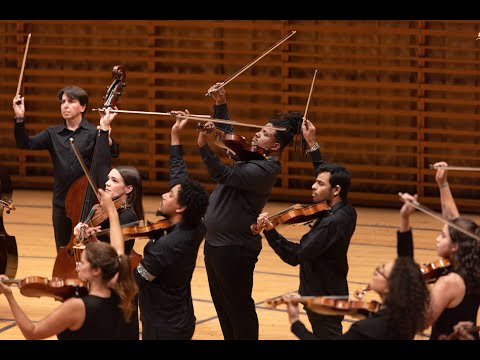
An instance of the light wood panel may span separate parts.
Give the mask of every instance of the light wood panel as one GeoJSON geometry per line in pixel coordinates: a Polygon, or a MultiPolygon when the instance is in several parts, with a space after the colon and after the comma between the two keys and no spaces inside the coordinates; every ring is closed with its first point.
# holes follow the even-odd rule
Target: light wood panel
{"type": "MultiPolygon", "coordinates": [[[[126,65],[127,85],[119,102],[120,109],[162,112],[186,108],[197,114],[212,114],[212,101],[204,93],[215,82],[225,80],[293,30],[298,31],[295,35],[228,85],[227,93],[232,119],[262,125],[275,113],[285,111],[304,111],[314,69],[319,70],[308,114],[321,135],[320,142],[326,161],[345,163],[356,179],[350,192],[352,203],[361,206],[396,206],[398,190],[421,194],[426,204],[439,209],[438,191],[430,164],[443,159],[456,166],[479,166],[479,50],[476,40],[480,22],[467,20],[266,20],[0,20],[1,53],[0,60],[0,117],[10,120],[13,115],[12,106],[27,35],[32,32],[22,91],[26,98],[27,121],[30,132],[35,133],[61,121],[55,94],[63,86],[72,84],[82,86],[89,92],[91,108],[100,106],[107,87],[111,82],[111,71],[114,65],[126,65]]],[[[114,120],[113,135],[121,144],[122,154],[115,165],[131,164],[141,171],[146,191],[158,195],[168,182],[168,140],[172,118],[121,114],[114,120]]],[[[18,150],[14,145],[12,121],[0,122],[0,163],[7,167],[17,187],[52,189],[52,167],[47,153],[18,150]]],[[[282,161],[285,166],[272,193],[272,199],[283,201],[309,201],[309,193],[303,190],[311,185],[311,169],[291,148],[283,153],[282,161]]],[[[479,211],[480,186],[474,173],[452,172],[450,183],[458,203],[474,213],[479,211]]],[[[190,171],[211,189],[213,184],[195,149],[195,130],[193,126],[186,133],[185,139],[190,171]]],[[[252,135],[254,130],[243,128],[236,130],[245,137],[252,135]]],[[[88,118],[94,122],[99,115],[88,112],[88,118]]]]}
{"type": "MultiPolygon", "coordinates": [[[[19,255],[17,278],[23,278],[31,275],[50,277],[56,255],[51,220],[51,195],[50,191],[14,190],[13,199],[16,211],[3,215],[7,233],[16,237],[19,255]]],[[[391,260],[396,256],[396,234],[399,216],[398,210],[358,207],[358,223],[348,253],[350,268],[348,276],[350,292],[360,289],[370,281],[374,267],[391,260]]],[[[260,326],[260,339],[293,340],[297,338],[290,332],[286,310],[281,306],[275,309],[268,308],[265,303],[265,299],[298,290],[298,267],[293,267],[283,263],[264,239],[263,248],[255,270],[253,296],[256,303],[260,326]]],[[[197,322],[194,339],[208,339],[219,340],[223,339],[220,327],[210,295],[205,269],[202,243],[192,281],[192,291],[197,322]]],[[[417,262],[429,262],[437,259],[434,241],[442,225],[439,221],[419,212],[412,214],[412,224],[414,228],[415,254],[417,262]]],[[[35,321],[40,320],[60,304],[49,298],[27,298],[18,293],[18,289],[14,289],[16,298],[30,318],[35,321]]],[[[0,295],[0,340],[24,338],[14,321],[4,297],[0,295]]],[[[281,233],[292,241],[298,241],[306,230],[304,226],[279,227],[281,233]]],[[[146,196],[144,203],[148,219],[155,220],[154,214],[159,202],[159,196],[146,196]]],[[[265,209],[272,214],[292,204],[288,203],[271,202],[265,209]]],[[[147,240],[137,240],[135,250],[141,254],[147,240]]],[[[344,332],[348,329],[354,319],[346,317],[344,324],[344,332]]],[[[366,300],[378,299],[375,294],[367,293],[366,300]]],[[[307,316],[302,315],[303,322],[309,327],[307,316]]],[[[425,339],[426,335],[418,335],[417,339],[425,339]]],[[[472,215],[473,220],[479,221],[478,216],[472,215]]]]}

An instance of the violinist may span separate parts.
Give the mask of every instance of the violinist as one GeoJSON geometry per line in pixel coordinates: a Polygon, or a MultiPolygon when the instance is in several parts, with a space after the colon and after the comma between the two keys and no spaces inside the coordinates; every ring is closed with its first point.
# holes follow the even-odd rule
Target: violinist
{"type": "Polygon", "coordinates": [[[208,205],[208,192],[197,182],[188,178],[187,168],[183,158],[183,150],[180,140],[179,132],[185,127],[187,120],[178,116],[171,130],[170,163],[170,190],[162,195],[157,214],[165,216],[169,221],[171,225],[162,236],[150,240],[145,246],[142,260],[134,272],[139,289],[139,301],[143,340],[190,340],[193,336],[195,329],[195,317],[191,289],[191,280],[195,268],[198,250],[206,232],[203,217],[208,205]]]}
{"type": "MultiPolygon", "coordinates": [[[[347,332],[331,338],[333,340],[413,340],[417,332],[423,330],[429,302],[429,292],[418,265],[414,262],[412,257],[400,256],[392,262],[377,267],[374,271],[370,286],[381,298],[383,306],[379,311],[366,318],[353,323],[347,332]]],[[[291,330],[300,340],[320,340],[321,338],[309,332],[300,320],[298,302],[294,302],[295,295],[284,295],[293,301],[287,301],[287,307],[291,330]]]]}
{"type": "MultiPolygon", "coordinates": [[[[302,132],[305,139],[311,147],[310,152],[317,177],[312,187],[312,197],[314,203],[325,203],[330,207],[330,211],[319,212],[317,218],[307,233],[303,235],[299,243],[290,241],[277,232],[269,218],[267,213],[259,214],[257,221],[257,226],[263,228],[266,239],[277,255],[286,263],[292,266],[299,265],[300,281],[298,293],[303,296],[349,295],[347,279],[348,268],[347,253],[351,238],[355,230],[357,217],[356,211],[348,202],[347,198],[352,176],[349,171],[341,165],[324,163],[318,144],[315,140],[316,130],[314,125],[306,118],[302,126],[302,132]]],[[[343,315],[331,316],[315,313],[306,307],[306,311],[314,333],[318,338],[328,340],[342,334],[343,315]]]]}
{"type": "MultiPolygon", "coordinates": [[[[430,340],[436,340],[442,334],[449,334],[453,332],[454,325],[461,321],[470,321],[476,325],[477,314],[480,303],[480,297],[476,291],[480,285],[480,243],[474,238],[469,236],[449,225],[445,224],[436,240],[437,256],[450,260],[452,271],[440,277],[431,287],[431,300],[430,309],[426,323],[425,328],[432,326],[430,340]]],[[[409,249],[413,257],[413,238],[409,220],[416,208],[406,201],[401,210],[401,221],[398,234],[399,242],[406,243],[400,248],[409,249]]],[[[458,217],[451,220],[452,223],[476,235],[480,234],[480,228],[474,221],[463,217],[458,217]]],[[[415,201],[418,197],[406,193],[401,196],[406,200],[415,201]]]]}
{"type": "MultiPolygon", "coordinates": [[[[121,205],[118,210],[121,225],[131,224],[144,219],[143,196],[143,189],[142,180],[140,174],[136,168],[131,166],[118,166],[110,170],[105,185],[105,192],[109,193],[113,199],[121,201],[121,205]]],[[[88,224],[79,222],[74,229],[74,233],[77,237],[81,235],[82,228],[85,230],[89,228],[88,224]]],[[[134,246],[135,239],[125,241],[125,253],[129,256],[134,246]]],[[[107,229],[110,227],[108,218],[95,228],[95,230],[107,229]]],[[[98,240],[102,241],[109,242],[108,234],[102,236],[98,236],[98,240]]],[[[100,207],[99,211],[103,210],[100,207]]]]}
{"type": "MultiPolygon", "coordinates": [[[[205,220],[207,231],[204,248],[205,261],[210,291],[225,340],[257,340],[259,327],[254,300],[252,299],[253,273],[262,245],[261,236],[252,234],[250,228],[265,205],[281,170],[280,157],[284,148],[293,142],[294,135],[299,133],[302,117],[300,113],[286,113],[269,120],[251,140],[251,144],[268,150],[268,155],[257,160],[238,161],[230,165],[224,165],[207,144],[207,140],[211,138],[207,128],[215,126],[211,122],[204,125],[207,130],[199,133],[197,144],[203,161],[211,177],[217,184],[210,197],[210,201],[205,220]],[[285,127],[286,131],[275,130],[271,127],[285,127]]],[[[229,120],[225,87],[218,89],[214,85],[209,91],[215,101],[214,109],[216,118],[229,120]]],[[[222,130],[229,131],[234,130],[231,125],[219,126],[222,130]]]]}
{"type": "MultiPolygon", "coordinates": [[[[71,220],[67,217],[65,209],[65,200],[67,192],[72,184],[83,175],[83,171],[72,150],[68,139],[73,137],[89,169],[90,167],[99,130],[100,137],[107,136],[112,156],[117,158],[119,154],[118,144],[110,136],[111,122],[117,113],[101,113],[100,124],[100,129],[90,122],[86,120],[85,115],[89,99],[85,90],[76,86],[68,86],[63,88],[58,92],[57,97],[60,103],[60,108],[63,121],[62,125],[55,125],[33,136],[28,136],[25,124],[25,109],[24,98],[20,95],[15,96],[13,100],[13,108],[15,113],[14,124],[14,130],[15,140],[18,148],[30,150],[48,150],[52,159],[54,174],[54,180],[52,204],[52,218],[57,252],[61,246],[66,246],[71,238],[72,227],[71,220]]],[[[104,183],[105,179],[95,179],[99,183],[104,183]]]]}
{"type": "MultiPolygon", "coordinates": [[[[13,296],[11,288],[0,282],[0,293],[4,294],[7,299],[16,322],[26,339],[43,339],[56,335],[61,340],[135,340],[131,332],[129,323],[132,319],[133,309],[133,299],[138,290],[130,266],[129,259],[124,252],[124,243],[117,212],[109,194],[99,189],[101,200],[100,204],[108,213],[112,230],[111,234],[111,245],[103,242],[96,242],[88,243],[81,255],[79,278],[89,282],[89,294],[81,298],[70,298],[65,301],[49,315],[37,322],[32,322],[23,311],[13,296]]],[[[6,275],[0,275],[0,279],[7,279],[6,275]]]]}

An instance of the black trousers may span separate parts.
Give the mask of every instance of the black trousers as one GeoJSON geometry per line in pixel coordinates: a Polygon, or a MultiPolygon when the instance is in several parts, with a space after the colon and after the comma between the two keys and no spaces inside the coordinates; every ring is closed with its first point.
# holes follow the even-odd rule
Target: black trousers
{"type": "Polygon", "coordinates": [[[312,327],[312,331],[319,339],[324,340],[330,340],[338,336],[342,335],[342,323],[344,316],[340,316],[322,315],[305,308],[308,317],[312,327]]]}
{"type": "Polygon", "coordinates": [[[145,321],[142,321],[142,340],[191,340],[193,336],[195,328],[194,326],[190,331],[180,332],[175,332],[168,329],[155,327],[149,324],[145,321]]]}
{"type": "Polygon", "coordinates": [[[72,224],[71,220],[67,217],[65,212],[65,208],[57,205],[53,204],[52,215],[52,220],[54,228],[54,233],[57,251],[60,247],[65,246],[69,243],[72,233],[72,224]]]}
{"type": "Polygon", "coordinates": [[[254,302],[252,298],[253,276],[255,265],[258,259],[259,251],[255,251],[244,247],[232,245],[215,247],[205,242],[204,253],[207,273],[210,291],[219,320],[223,334],[225,340],[258,340],[259,325],[254,302]]]}

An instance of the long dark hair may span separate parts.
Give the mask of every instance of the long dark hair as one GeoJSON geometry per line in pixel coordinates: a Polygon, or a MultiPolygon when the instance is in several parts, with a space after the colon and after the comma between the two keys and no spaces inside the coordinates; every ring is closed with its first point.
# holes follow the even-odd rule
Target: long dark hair
{"type": "Polygon", "coordinates": [[[385,314],[387,321],[387,330],[389,339],[405,340],[408,339],[413,340],[416,333],[423,330],[425,326],[430,298],[428,289],[425,281],[421,273],[419,265],[411,258],[402,256],[396,259],[388,279],[388,291],[384,299],[383,303],[385,307],[385,314]]]}
{"type": "Polygon", "coordinates": [[[86,257],[92,268],[99,268],[102,272],[102,279],[106,285],[110,282],[117,273],[119,274],[113,289],[118,295],[120,299],[119,307],[123,313],[125,320],[129,321],[134,311],[134,300],[135,296],[138,292],[138,287],[133,276],[133,272],[130,265],[130,261],[128,256],[124,254],[119,256],[116,250],[109,243],[101,242],[92,242],[87,244],[86,249],[86,257]]]}
{"type": "MultiPolygon", "coordinates": [[[[460,275],[463,279],[466,286],[466,292],[469,293],[473,290],[480,287],[480,248],[479,241],[461,232],[450,226],[448,226],[448,231],[452,242],[458,245],[458,249],[451,254],[450,258],[452,265],[452,270],[460,275]]],[[[453,223],[476,235],[480,235],[480,230],[478,225],[473,221],[467,218],[461,217],[452,220],[453,223]]]]}
{"type": "Polygon", "coordinates": [[[119,166],[114,168],[119,172],[123,179],[126,186],[131,185],[133,186],[133,190],[127,194],[127,206],[132,206],[138,218],[142,220],[145,218],[143,204],[143,186],[141,177],[139,171],[135,167],[131,166],[119,166]]]}

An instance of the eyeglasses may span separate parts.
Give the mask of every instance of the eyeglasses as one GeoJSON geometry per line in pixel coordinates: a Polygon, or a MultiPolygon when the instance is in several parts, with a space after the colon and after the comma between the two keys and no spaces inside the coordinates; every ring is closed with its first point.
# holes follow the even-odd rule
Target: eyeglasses
{"type": "Polygon", "coordinates": [[[375,270],[375,271],[387,280],[388,280],[388,278],[385,274],[385,264],[383,264],[381,265],[376,267],[375,270]]]}

